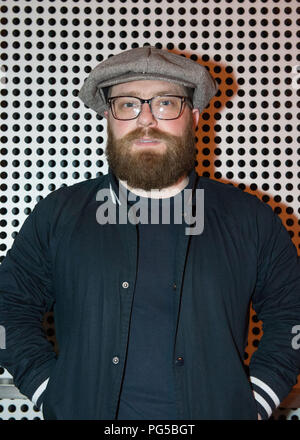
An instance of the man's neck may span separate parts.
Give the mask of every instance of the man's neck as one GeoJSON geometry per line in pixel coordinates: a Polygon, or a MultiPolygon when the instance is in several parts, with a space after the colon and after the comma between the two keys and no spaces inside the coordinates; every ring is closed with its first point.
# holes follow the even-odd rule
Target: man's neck
{"type": "Polygon", "coordinates": [[[148,191],[138,188],[134,188],[128,185],[126,181],[120,180],[121,184],[130,191],[135,194],[142,197],[160,199],[173,197],[184,189],[188,184],[189,180],[188,176],[182,176],[176,183],[168,187],[160,189],[152,189],[148,191]]]}

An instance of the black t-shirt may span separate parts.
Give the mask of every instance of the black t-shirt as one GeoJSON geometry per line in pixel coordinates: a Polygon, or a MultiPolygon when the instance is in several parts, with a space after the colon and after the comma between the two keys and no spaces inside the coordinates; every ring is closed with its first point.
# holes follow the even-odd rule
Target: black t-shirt
{"type": "Polygon", "coordinates": [[[132,311],[127,361],[119,408],[118,419],[128,420],[133,419],[161,419],[165,420],[176,419],[173,372],[174,326],[174,263],[177,229],[168,224],[138,224],[138,241],[139,245],[137,278],[132,311]]]}

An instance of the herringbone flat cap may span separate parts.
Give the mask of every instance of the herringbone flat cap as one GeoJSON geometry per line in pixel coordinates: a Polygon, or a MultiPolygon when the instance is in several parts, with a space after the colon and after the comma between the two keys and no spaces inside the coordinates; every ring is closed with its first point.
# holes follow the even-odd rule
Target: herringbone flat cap
{"type": "Polygon", "coordinates": [[[146,46],[125,51],[113,56],[102,62],[93,69],[85,81],[79,93],[79,97],[87,106],[103,116],[103,112],[108,109],[107,100],[107,88],[113,85],[138,80],[143,80],[147,79],[168,81],[183,85],[194,89],[193,100],[193,106],[201,111],[207,106],[211,98],[216,94],[217,88],[215,81],[205,67],[190,59],[155,47],[146,46]]]}

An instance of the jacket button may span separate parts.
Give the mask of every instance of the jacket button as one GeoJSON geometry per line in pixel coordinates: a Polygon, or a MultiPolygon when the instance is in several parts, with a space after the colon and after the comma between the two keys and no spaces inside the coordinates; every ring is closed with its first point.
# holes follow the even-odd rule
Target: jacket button
{"type": "Polygon", "coordinates": [[[129,287],[129,283],[126,281],[125,280],[122,284],[122,286],[125,290],[126,289],[129,287]]]}
{"type": "Polygon", "coordinates": [[[175,361],[175,365],[178,366],[182,366],[184,365],[184,361],[183,357],[179,356],[181,357],[177,357],[175,361]]]}
{"type": "Polygon", "coordinates": [[[173,283],[173,290],[176,290],[177,288],[177,287],[176,283],[173,283]]]}
{"type": "Polygon", "coordinates": [[[115,358],[114,356],[112,360],[113,364],[117,365],[119,362],[119,357],[115,356],[115,358]]]}

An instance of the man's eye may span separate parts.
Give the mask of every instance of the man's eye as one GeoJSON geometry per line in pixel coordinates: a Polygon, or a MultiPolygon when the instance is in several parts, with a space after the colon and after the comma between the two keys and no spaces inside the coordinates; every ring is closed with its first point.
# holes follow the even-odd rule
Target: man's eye
{"type": "Polygon", "coordinates": [[[124,102],[123,105],[123,107],[130,108],[134,106],[135,104],[131,102],[124,102]]]}
{"type": "Polygon", "coordinates": [[[129,109],[137,107],[138,104],[135,102],[129,101],[125,101],[121,103],[121,107],[125,109],[129,109]]]}
{"type": "Polygon", "coordinates": [[[161,102],[160,100],[160,105],[163,106],[169,106],[173,104],[171,100],[162,100],[161,102]]]}

